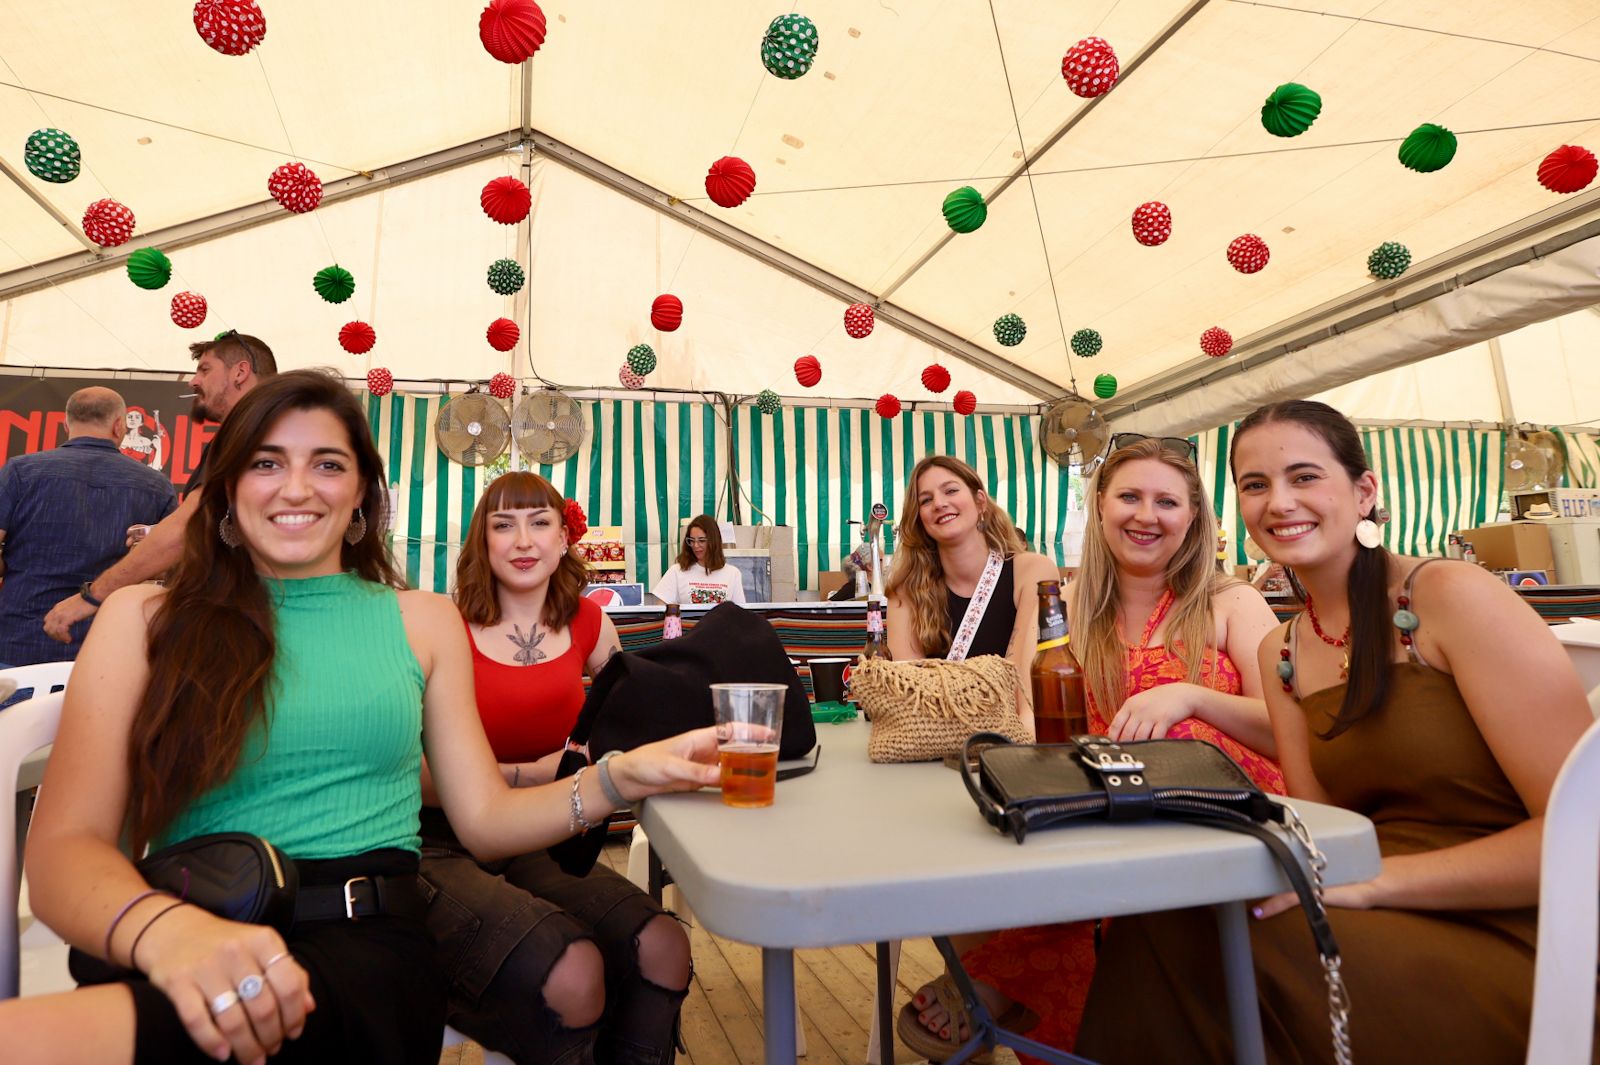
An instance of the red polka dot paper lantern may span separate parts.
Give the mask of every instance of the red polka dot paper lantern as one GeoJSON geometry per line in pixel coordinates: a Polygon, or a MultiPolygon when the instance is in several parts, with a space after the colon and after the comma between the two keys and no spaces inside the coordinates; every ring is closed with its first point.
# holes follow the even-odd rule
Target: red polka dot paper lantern
{"type": "Polygon", "coordinates": [[[850,337],[858,339],[866,337],[872,332],[875,322],[875,315],[871,306],[863,303],[856,303],[847,308],[844,313],[844,324],[846,332],[850,337]]]}
{"type": "Polygon", "coordinates": [[[901,414],[902,406],[900,401],[894,394],[886,393],[876,401],[875,409],[880,418],[891,419],[901,414]]]}
{"type": "Polygon", "coordinates": [[[737,157],[728,156],[719,159],[711,165],[705,180],[706,193],[714,203],[725,208],[737,207],[748,199],[756,185],[755,172],[749,164],[737,157]]]}
{"type": "Polygon", "coordinates": [[[1140,205],[1132,215],[1131,224],[1134,237],[1141,244],[1147,246],[1158,246],[1164,243],[1170,238],[1172,231],[1172,217],[1170,209],[1163,203],[1152,201],[1140,205]]]}
{"type": "Polygon", "coordinates": [[[266,31],[264,15],[255,0],[199,0],[193,8],[193,22],[198,35],[212,49],[226,56],[241,56],[249,52],[263,41],[266,31]]]}
{"type": "Polygon", "coordinates": [[[546,19],[538,4],[530,0],[492,0],[480,15],[479,36],[485,50],[496,59],[506,64],[518,64],[532,57],[543,44],[546,34],[546,19]]]}
{"type": "Polygon", "coordinates": [[[953,407],[956,412],[964,416],[969,416],[975,411],[977,403],[975,395],[970,391],[962,390],[957,392],[953,398],[953,407]]]}
{"type": "Polygon", "coordinates": [[[385,368],[374,368],[367,373],[367,386],[370,393],[375,396],[381,396],[389,394],[393,390],[394,379],[391,371],[385,368]]]}
{"type": "Polygon", "coordinates": [[[520,337],[520,330],[514,321],[502,317],[494,320],[489,326],[486,334],[488,342],[495,350],[504,352],[509,351],[515,347],[520,337]]]}
{"type": "Polygon", "coordinates": [[[135,218],[132,211],[115,200],[107,198],[93,202],[86,210],[82,220],[83,231],[88,238],[101,247],[115,247],[129,240],[135,227],[135,218]]]}
{"type": "Polygon", "coordinates": [[[1570,194],[1581,190],[1590,184],[1595,178],[1600,166],[1594,153],[1580,146],[1564,145],[1548,154],[1538,168],[1537,176],[1540,184],[1551,191],[1562,194],[1570,194]]]}
{"type": "Polygon", "coordinates": [[[1088,37],[1081,40],[1066,52],[1062,62],[1062,74],[1072,92],[1083,98],[1094,98],[1109,92],[1119,77],[1119,64],[1112,46],[1101,37],[1088,37]]]}
{"type": "Polygon", "coordinates": [[[619,381],[627,389],[636,390],[643,389],[645,382],[644,376],[635,372],[625,361],[619,369],[619,381]]]}
{"type": "Polygon", "coordinates": [[[677,331],[682,322],[684,309],[682,301],[674,295],[664,294],[657,297],[652,303],[651,322],[655,329],[665,332],[677,331]]]}
{"type": "Polygon", "coordinates": [[[207,302],[203,296],[197,293],[185,291],[177,294],[172,298],[170,310],[171,320],[180,327],[190,329],[200,326],[206,320],[208,309],[207,302]]]}
{"type": "Polygon", "coordinates": [[[367,353],[374,347],[376,340],[375,330],[368,324],[361,321],[351,321],[341,328],[338,335],[340,344],[347,352],[358,355],[367,353]]]}
{"type": "Polygon", "coordinates": [[[1233,340],[1229,332],[1219,326],[1213,326],[1204,331],[1200,338],[1200,347],[1203,353],[1211,358],[1226,356],[1233,346],[1233,340]]]}
{"type": "Polygon", "coordinates": [[[1252,274],[1260,271],[1266,266],[1270,257],[1270,251],[1265,241],[1257,235],[1247,233],[1236,238],[1228,245],[1227,258],[1230,264],[1238,271],[1245,274],[1252,274]]]}
{"type": "Polygon", "coordinates": [[[291,162],[281,166],[272,172],[267,185],[270,196],[286,209],[295,213],[308,213],[319,205],[323,195],[323,183],[313,171],[300,162],[291,162]]]}
{"type": "Polygon", "coordinates": [[[921,380],[925,388],[936,394],[944,392],[949,386],[951,382],[951,376],[948,370],[939,364],[935,363],[928,366],[922,371],[921,380]]]}
{"type": "Polygon", "coordinates": [[[531,207],[531,194],[527,186],[513,176],[502,176],[487,182],[480,195],[480,203],[485,214],[493,220],[502,224],[514,225],[526,218],[531,207]]]}
{"type": "Polygon", "coordinates": [[[512,397],[516,390],[516,379],[510,374],[502,372],[494,374],[489,383],[489,393],[495,398],[504,400],[512,397]]]}
{"type": "Polygon", "coordinates": [[[794,371],[797,381],[803,386],[809,388],[814,387],[820,382],[822,374],[820,363],[813,355],[804,355],[797,359],[794,365],[794,371]]]}

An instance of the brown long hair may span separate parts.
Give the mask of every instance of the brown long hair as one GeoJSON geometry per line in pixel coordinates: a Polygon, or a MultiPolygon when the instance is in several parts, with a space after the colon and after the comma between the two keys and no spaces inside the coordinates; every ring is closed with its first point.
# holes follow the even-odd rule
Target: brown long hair
{"type": "Polygon", "coordinates": [[[276,643],[269,592],[245,547],[230,548],[220,541],[217,527],[229,510],[233,490],[262,442],[280,418],[291,411],[328,410],[344,424],[364,487],[361,507],[369,528],[357,544],[341,544],[341,565],[376,583],[402,587],[386,548],[386,479],[361,405],[338,377],[320,370],[301,370],[270,377],[243,396],[227,417],[210,445],[199,507],[185,528],[183,554],[151,619],[148,634],[150,676],[131,727],[128,754],[130,777],[128,829],[133,846],[140,849],[195,799],[226,779],[235,769],[247,736],[266,712],[276,643]]]}
{"type": "Polygon", "coordinates": [[[708,574],[726,566],[723,544],[717,519],[706,513],[692,519],[685,529],[683,543],[676,564],[685,571],[698,562],[687,542],[690,533],[698,527],[707,539],[705,559],[703,565],[708,574]]]}
{"type": "MultiPolygon", "coordinates": [[[[1385,702],[1392,675],[1391,609],[1388,592],[1393,556],[1380,544],[1376,549],[1359,546],[1347,578],[1347,593],[1350,616],[1350,639],[1347,684],[1339,710],[1323,739],[1335,737],[1385,702]]],[[[1264,406],[1250,413],[1236,429],[1229,459],[1236,482],[1238,473],[1234,459],[1240,439],[1251,429],[1276,422],[1294,423],[1323,439],[1353,482],[1372,469],[1355,427],[1345,416],[1327,404],[1310,400],[1290,400],[1264,406]]]]}
{"type": "MultiPolygon", "coordinates": [[[[487,539],[490,516],[497,511],[550,508],[566,528],[564,497],[547,479],[526,470],[505,473],[490,484],[474,511],[457,564],[455,602],[465,620],[484,627],[499,623],[501,611],[497,596],[498,584],[491,568],[487,539]]],[[[589,582],[590,567],[571,549],[570,537],[568,547],[549,580],[541,620],[548,628],[561,629],[569,625],[576,614],[584,588],[589,582]]]]}
{"type": "Polygon", "coordinates": [[[952,473],[968,487],[979,505],[982,531],[989,548],[1008,558],[1026,551],[1026,545],[1009,516],[993,502],[975,470],[960,459],[944,455],[930,455],[919,461],[910,473],[899,515],[893,566],[885,591],[888,596],[901,598],[910,608],[914,641],[925,656],[943,655],[948,651],[951,639],[947,588],[936,545],[921,524],[917,485],[926,471],[937,466],[952,473]]]}
{"type": "Polygon", "coordinates": [[[1174,596],[1164,642],[1166,649],[1183,663],[1189,683],[1201,684],[1207,646],[1215,643],[1214,593],[1234,581],[1217,574],[1215,567],[1216,520],[1206,498],[1197,468],[1187,457],[1165,448],[1155,439],[1143,439],[1111,452],[1091,484],[1081,564],[1074,588],[1072,644],[1082,662],[1095,700],[1109,718],[1121,705],[1125,695],[1125,644],[1117,625],[1119,605],[1119,572],[1101,523],[1101,499],[1117,471],[1132,461],[1154,460],[1178,471],[1183,477],[1195,515],[1177,552],[1167,564],[1164,581],[1174,596]]]}

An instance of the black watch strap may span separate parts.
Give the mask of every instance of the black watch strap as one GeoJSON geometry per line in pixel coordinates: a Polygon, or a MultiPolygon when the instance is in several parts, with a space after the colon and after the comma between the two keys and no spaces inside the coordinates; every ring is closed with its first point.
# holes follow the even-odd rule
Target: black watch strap
{"type": "Polygon", "coordinates": [[[91,579],[83,582],[79,589],[79,595],[90,605],[97,608],[102,606],[102,601],[94,595],[92,589],[94,581],[91,579]]]}

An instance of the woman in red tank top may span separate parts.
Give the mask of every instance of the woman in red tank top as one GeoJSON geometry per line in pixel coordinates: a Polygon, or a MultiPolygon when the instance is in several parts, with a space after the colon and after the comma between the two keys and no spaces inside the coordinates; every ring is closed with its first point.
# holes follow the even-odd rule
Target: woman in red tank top
{"type": "MultiPolygon", "coordinates": [[[[422,876],[430,891],[429,922],[450,977],[450,1023],[480,1043],[520,1061],[672,1063],[677,1016],[689,980],[689,943],[681,926],[644,892],[603,865],[582,878],[564,874],[546,851],[497,862],[479,863],[458,842],[440,810],[424,807],[422,876]]],[[[620,647],[614,624],[583,592],[589,567],[569,548],[586,530],[582,510],[536,473],[513,472],[494,480],[476,507],[458,562],[455,596],[472,648],[478,709],[491,747],[508,783],[518,788],[551,781],[584,700],[583,674],[594,675],[620,647]]]]}

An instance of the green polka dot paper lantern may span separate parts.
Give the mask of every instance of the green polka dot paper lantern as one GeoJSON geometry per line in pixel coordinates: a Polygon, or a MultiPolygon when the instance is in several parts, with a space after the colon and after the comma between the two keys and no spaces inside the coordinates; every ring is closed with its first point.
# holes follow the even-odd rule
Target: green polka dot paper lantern
{"type": "Polygon", "coordinates": [[[492,291],[503,296],[515,295],[525,284],[525,273],[517,261],[507,258],[495,260],[488,269],[487,282],[492,291]]]}
{"type": "Polygon", "coordinates": [[[1017,314],[1006,314],[997,319],[992,327],[996,339],[1002,346],[1013,347],[1018,345],[1024,340],[1027,330],[1025,322],[1017,314]]]}
{"type": "Polygon", "coordinates": [[[341,303],[349,299],[355,291],[355,279],[349,271],[337,265],[333,265],[320,270],[313,276],[313,288],[323,300],[331,304],[341,303]]]}
{"type": "Polygon", "coordinates": [[[1095,378],[1093,385],[1094,394],[1101,399],[1108,399],[1114,396],[1118,387],[1117,379],[1109,373],[1102,373],[1095,378]]]}
{"type": "Polygon", "coordinates": [[[818,52],[819,40],[817,29],[810,19],[796,14],[785,14],[773,19],[763,37],[761,47],[761,59],[767,71],[777,77],[787,80],[797,79],[809,71],[818,52]]]}
{"type": "Polygon", "coordinates": [[[1398,278],[1408,269],[1412,259],[1409,249],[1397,242],[1384,242],[1370,253],[1367,260],[1368,271],[1375,277],[1381,280],[1390,280],[1398,278]]]}
{"type": "Polygon", "coordinates": [[[657,365],[657,358],[655,353],[649,345],[639,344],[629,350],[626,359],[629,368],[636,374],[643,376],[653,372],[657,365]]]}
{"type": "Polygon", "coordinates": [[[983,225],[987,216],[987,207],[981,194],[972,186],[964,186],[949,193],[943,201],[942,212],[947,223],[954,232],[961,234],[971,233],[983,225]]]}
{"type": "Polygon", "coordinates": [[[1081,357],[1091,357],[1099,353],[1103,347],[1103,338],[1095,329],[1083,328],[1074,333],[1070,340],[1070,346],[1073,353],[1081,357]]]}
{"type": "Polygon", "coordinates": [[[756,398],[756,405],[760,412],[766,415],[776,415],[781,408],[781,400],[777,393],[770,389],[763,389],[756,398]]]}
{"type": "Polygon", "coordinates": [[[74,139],[62,130],[51,128],[43,128],[33,132],[27,139],[24,149],[24,159],[26,167],[35,177],[47,182],[63,184],[74,180],[81,171],[81,149],[74,139]]]}
{"type": "Polygon", "coordinates": [[[172,266],[170,259],[159,249],[148,247],[139,249],[130,254],[126,263],[126,269],[130,280],[138,287],[148,290],[157,290],[165,286],[171,278],[172,266]]]}

